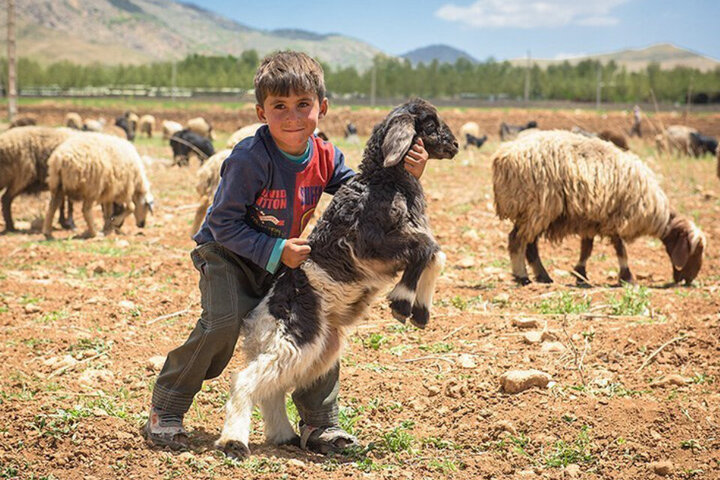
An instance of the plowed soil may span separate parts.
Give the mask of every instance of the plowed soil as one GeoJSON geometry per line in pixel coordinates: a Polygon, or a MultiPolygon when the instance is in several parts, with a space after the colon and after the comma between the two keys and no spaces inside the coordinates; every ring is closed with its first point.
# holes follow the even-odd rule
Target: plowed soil
{"type": "MultiPolygon", "coordinates": [[[[599,240],[587,267],[592,288],[578,288],[569,272],[579,255],[579,239],[571,238],[558,245],[540,242],[541,255],[555,283],[520,287],[512,282],[506,246],[510,225],[494,216],[489,157],[496,147],[499,122],[522,123],[535,118],[541,127],[628,128],[630,116],[611,112],[606,118],[587,112],[556,111],[444,110],[443,114],[454,128],[471,119],[492,135],[483,149],[462,151],[453,161],[431,161],[423,177],[433,230],[449,259],[437,287],[430,326],[424,332],[394,321],[382,296],[356,328],[343,356],[341,389],[342,423],[368,448],[350,455],[329,457],[263,443],[261,418],[255,415],[251,459],[237,464],[212,449],[223,421],[230,375],[244,366],[241,353],[218,379],[207,382],[186,417],[192,449],[179,453],[150,448],[138,433],[147,416],[153,382],[165,354],[186,339],[200,313],[197,275],[188,256],[193,246],[189,230],[198,202],[194,189],[197,160],[187,168],[169,167],[170,149],[158,138],[137,140],[138,151],[152,164],[147,168],[158,205],[144,230],[127,221],[121,234],[87,240],[71,238],[75,233],[56,229],[54,241],[46,241],[36,228],[46,209],[48,193],[16,198],[12,213],[21,232],[0,236],[0,478],[45,479],[166,478],[292,478],[629,479],[720,479],[720,272],[720,192],[714,159],[658,156],[651,141],[631,140],[631,147],[657,171],[675,209],[695,220],[709,240],[703,270],[691,287],[667,286],[672,277],[671,264],[660,241],[644,237],[629,246],[630,266],[637,278],[637,287],[617,287],[617,263],[611,246],[599,240]],[[500,388],[500,375],[512,369],[538,369],[552,376],[549,386],[506,395],[500,388]],[[543,332],[540,343],[527,343],[527,331],[543,332]],[[536,320],[529,330],[515,326],[518,319],[536,320]]],[[[363,140],[386,111],[342,110],[328,117],[326,128],[353,166],[359,162],[362,146],[345,143],[340,133],[346,119],[357,122],[363,140]]],[[[720,114],[679,117],[667,113],[653,122],[690,124],[709,134],[720,135],[720,114]]],[[[224,138],[248,117],[224,119],[209,112],[191,112],[208,116],[222,134],[215,147],[224,146],[224,138]]],[[[59,124],[66,111],[45,105],[31,112],[45,124],[59,124]]],[[[159,119],[178,117],[180,113],[154,112],[159,119]]],[[[78,233],[86,228],[77,206],[78,233]]]]}

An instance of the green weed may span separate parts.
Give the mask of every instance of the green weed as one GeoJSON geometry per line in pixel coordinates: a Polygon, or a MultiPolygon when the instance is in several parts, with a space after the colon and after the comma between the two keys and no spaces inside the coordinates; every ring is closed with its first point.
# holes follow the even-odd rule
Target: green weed
{"type": "Polygon", "coordinates": [[[373,333],[364,340],[363,344],[366,348],[370,348],[374,350],[379,350],[382,345],[388,342],[388,339],[383,335],[379,333],[373,333]]]}
{"type": "Polygon", "coordinates": [[[554,446],[554,451],[549,454],[545,457],[545,464],[549,467],[558,468],[565,467],[570,464],[591,463],[596,461],[590,451],[592,446],[589,436],[589,426],[583,426],[576,440],[571,443],[568,443],[562,440],[557,441],[554,446]]]}
{"type": "Polygon", "coordinates": [[[623,316],[649,315],[650,300],[649,292],[647,287],[629,285],[624,287],[623,295],[618,299],[614,296],[607,301],[610,306],[610,312],[612,315],[623,316]]]}
{"type": "Polygon", "coordinates": [[[585,295],[581,298],[577,298],[568,292],[561,292],[561,294],[543,300],[538,306],[539,313],[546,314],[574,314],[586,312],[590,308],[591,300],[585,295]]]}
{"type": "Polygon", "coordinates": [[[401,422],[401,425],[382,435],[382,446],[389,451],[395,453],[403,451],[412,452],[413,445],[416,441],[415,437],[407,430],[414,428],[414,423],[410,421],[401,422]]]}
{"type": "Polygon", "coordinates": [[[438,354],[441,353],[445,353],[449,352],[453,350],[453,345],[448,343],[442,342],[437,342],[431,345],[421,345],[418,347],[420,350],[438,354]]]}

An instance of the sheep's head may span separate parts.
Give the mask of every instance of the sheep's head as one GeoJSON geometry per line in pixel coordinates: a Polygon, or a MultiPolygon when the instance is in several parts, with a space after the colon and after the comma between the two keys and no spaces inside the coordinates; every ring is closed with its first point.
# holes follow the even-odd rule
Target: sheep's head
{"type": "Polygon", "coordinates": [[[430,158],[441,159],[453,158],[458,152],[458,142],[449,127],[439,116],[434,106],[424,100],[417,98],[397,107],[391,112],[383,123],[385,127],[385,134],[382,144],[383,166],[387,167],[399,164],[412,146],[416,138],[421,138],[430,158]]]}
{"type": "Polygon", "coordinates": [[[684,281],[687,286],[695,279],[701,268],[706,239],[704,235],[692,221],[679,217],[675,213],[671,213],[667,232],[662,240],[673,265],[673,280],[677,283],[684,281]]]}
{"type": "Polygon", "coordinates": [[[135,205],[134,214],[136,221],[136,225],[140,228],[144,228],[146,223],[147,213],[153,213],[154,204],[154,200],[153,195],[149,192],[139,196],[135,201],[135,205]]]}

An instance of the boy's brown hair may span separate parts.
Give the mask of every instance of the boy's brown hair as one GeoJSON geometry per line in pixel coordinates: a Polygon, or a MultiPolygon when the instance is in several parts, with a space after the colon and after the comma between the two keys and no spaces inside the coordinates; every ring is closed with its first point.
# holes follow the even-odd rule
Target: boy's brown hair
{"type": "Polygon", "coordinates": [[[292,92],[296,93],[315,92],[321,102],[325,97],[324,73],[320,64],[315,60],[304,53],[293,51],[282,51],[271,54],[264,58],[254,77],[255,96],[259,105],[263,105],[267,95],[287,96],[292,92]]]}

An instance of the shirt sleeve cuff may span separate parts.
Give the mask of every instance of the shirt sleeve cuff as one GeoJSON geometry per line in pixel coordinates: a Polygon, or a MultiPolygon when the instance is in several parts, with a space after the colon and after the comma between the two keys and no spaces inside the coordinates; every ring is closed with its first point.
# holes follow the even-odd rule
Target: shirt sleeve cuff
{"type": "Polygon", "coordinates": [[[272,251],[266,267],[264,268],[269,272],[274,274],[279,267],[282,253],[286,240],[284,239],[278,239],[275,244],[272,251]]]}

